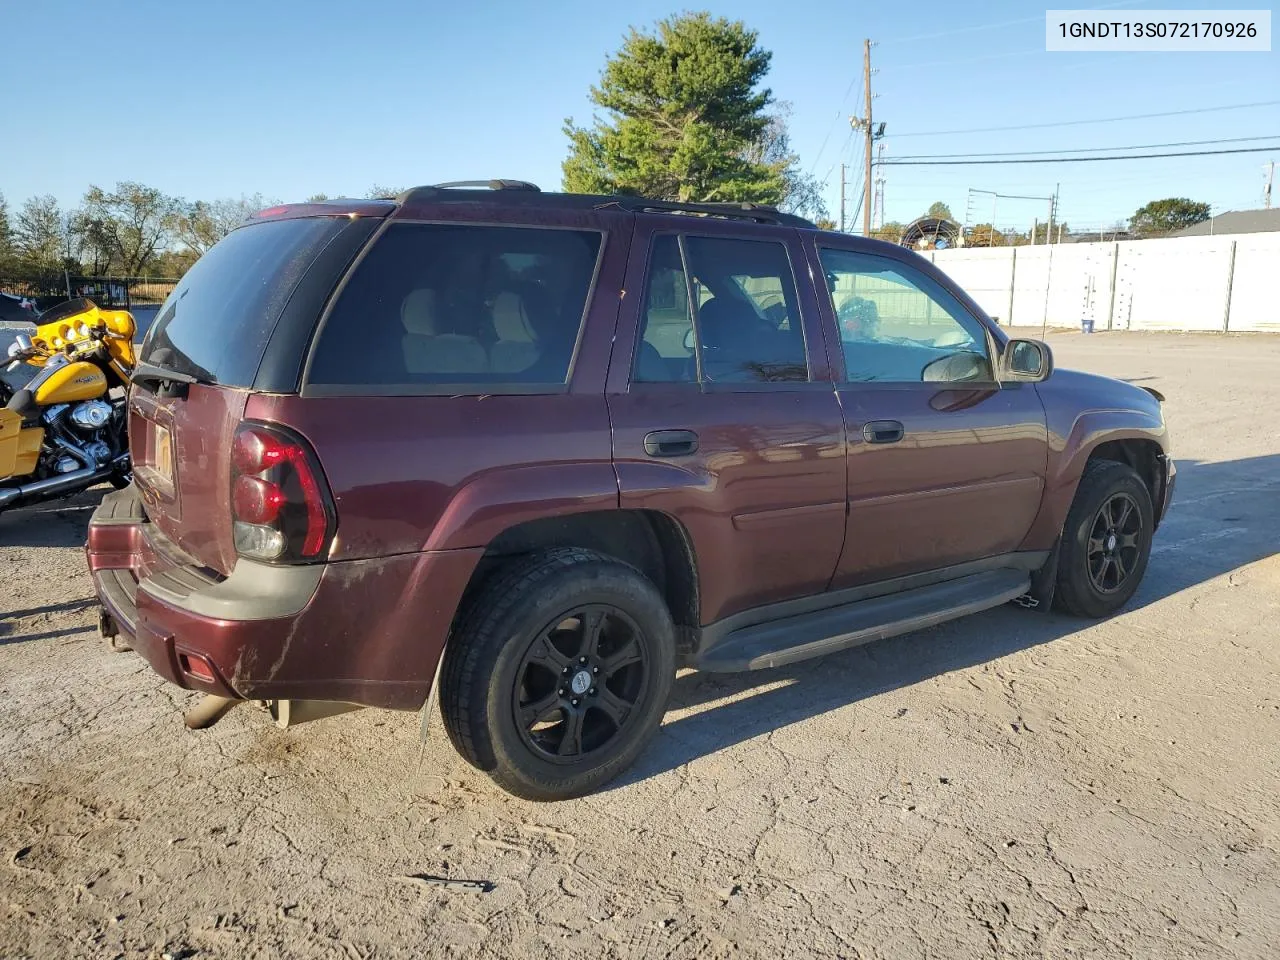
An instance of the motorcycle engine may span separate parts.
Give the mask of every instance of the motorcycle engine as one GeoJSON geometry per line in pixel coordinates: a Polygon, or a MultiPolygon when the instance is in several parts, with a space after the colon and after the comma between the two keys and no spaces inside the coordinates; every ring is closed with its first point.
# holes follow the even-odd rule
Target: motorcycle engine
{"type": "Polygon", "coordinates": [[[113,412],[111,404],[98,400],[90,400],[77,404],[72,410],[70,418],[75,426],[86,431],[96,431],[108,424],[113,412]]]}
{"type": "Polygon", "coordinates": [[[116,413],[113,405],[101,400],[88,400],[73,405],[59,404],[50,407],[44,414],[44,420],[50,429],[55,450],[61,449],[64,454],[47,461],[50,471],[61,475],[89,466],[101,467],[109,462],[115,454],[106,431],[116,413]]]}
{"type": "Polygon", "coordinates": [[[102,441],[94,441],[84,445],[83,449],[85,453],[91,457],[95,463],[100,466],[106,463],[112,457],[112,451],[110,446],[106,443],[102,441]]]}

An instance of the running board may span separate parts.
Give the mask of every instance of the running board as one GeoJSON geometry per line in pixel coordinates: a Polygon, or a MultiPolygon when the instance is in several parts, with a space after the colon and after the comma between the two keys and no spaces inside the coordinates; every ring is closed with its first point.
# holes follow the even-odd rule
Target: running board
{"type": "Polygon", "coordinates": [[[1030,574],[1021,570],[997,569],[927,586],[740,628],[729,633],[719,642],[698,654],[695,665],[700,671],[730,673],[781,666],[931,626],[994,607],[1026,594],[1030,586],[1030,574]]]}

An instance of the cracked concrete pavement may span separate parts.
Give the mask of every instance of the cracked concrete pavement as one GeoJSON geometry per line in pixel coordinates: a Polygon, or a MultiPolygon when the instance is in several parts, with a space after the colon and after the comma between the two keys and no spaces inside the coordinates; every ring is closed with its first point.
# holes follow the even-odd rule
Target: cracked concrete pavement
{"type": "Polygon", "coordinates": [[[280,732],[261,711],[241,707],[208,732],[185,731],[179,713],[193,697],[158,680],[134,654],[112,654],[100,639],[79,547],[97,492],[0,516],[0,957],[538,957],[1181,958],[1274,956],[1280,939],[1280,452],[1280,338],[1051,334],[1059,363],[1127,378],[1165,391],[1180,469],[1179,492],[1138,597],[1122,615],[1097,624],[1009,607],[803,665],[744,676],[681,675],[662,731],[631,773],[594,797],[543,806],[508,798],[452,754],[436,718],[429,743],[419,746],[417,716],[367,710],[280,732]],[[417,874],[491,882],[489,892],[403,879],[417,874]]]}

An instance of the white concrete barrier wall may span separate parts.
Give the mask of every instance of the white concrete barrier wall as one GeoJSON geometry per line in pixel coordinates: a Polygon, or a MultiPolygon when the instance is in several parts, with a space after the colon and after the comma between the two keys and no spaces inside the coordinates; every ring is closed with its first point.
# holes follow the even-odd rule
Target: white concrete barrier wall
{"type": "Polygon", "coordinates": [[[1004,326],[1080,326],[1085,317],[1093,320],[1095,330],[1280,331],[1280,233],[1094,243],[1062,244],[994,248],[966,248],[932,251],[929,258],[1004,326]]]}

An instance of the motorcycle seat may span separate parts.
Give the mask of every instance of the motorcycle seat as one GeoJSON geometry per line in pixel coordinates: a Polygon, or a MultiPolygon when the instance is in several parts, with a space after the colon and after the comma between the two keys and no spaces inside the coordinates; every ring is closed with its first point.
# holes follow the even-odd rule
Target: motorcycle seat
{"type": "Polygon", "coordinates": [[[30,389],[24,388],[14,392],[4,407],[22,416],[26,419],[35,417],[38,411],[35,402],[34,393],[30,389]]]}

